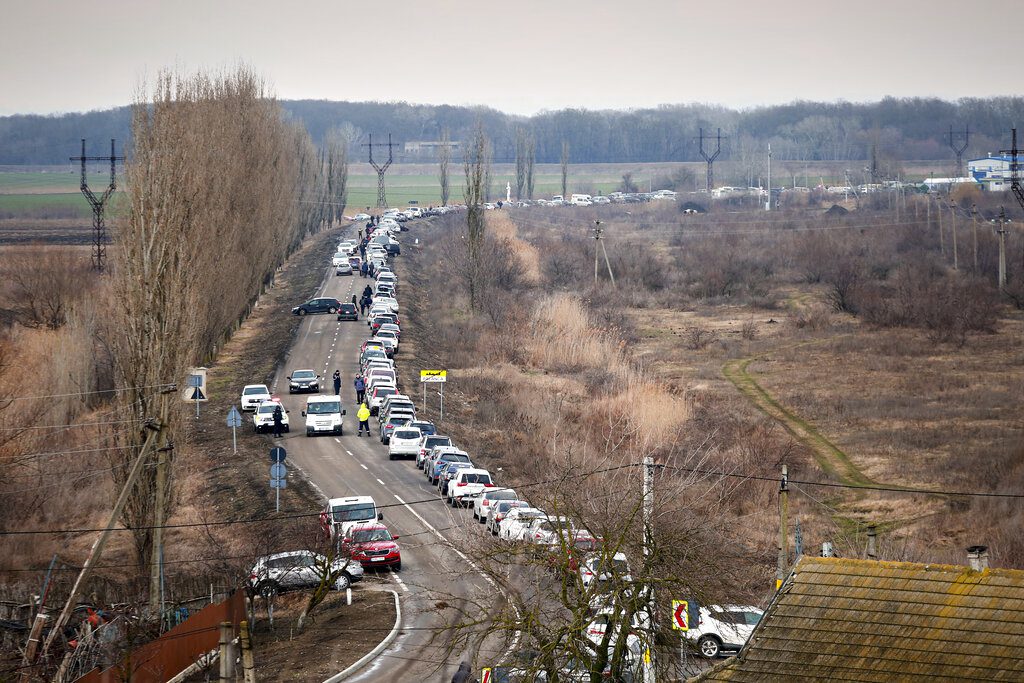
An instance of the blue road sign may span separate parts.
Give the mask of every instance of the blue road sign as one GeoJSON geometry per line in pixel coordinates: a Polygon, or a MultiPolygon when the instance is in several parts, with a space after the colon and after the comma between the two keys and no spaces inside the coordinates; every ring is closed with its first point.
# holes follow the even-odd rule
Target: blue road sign
{"type": "Polygon", "coordinates": [[[270,473],[271,479],[282,479],[286,478],[287,474],[287,466],[283,463],[275,463],[270,466],[270,473]]]}
{"type": "Polygon", "coordinates": [[[236,428],[242,426],[242,416],[235,406],[232,406],[227,415],[226,423],[228,427],[236,428]]]}
{"type": "Polygon", "coordinates": [[[276,489],[282,489],[287,488],[286,479],[271,479],[270,484],[271,488],[276,489]]]}
{"type": "Polygon", "coordinates": [[[270,449],[270,458],[271,462],[276,463],[283,463],[286,458],[286,450],[281,447],[274,447],[270,449]]]}

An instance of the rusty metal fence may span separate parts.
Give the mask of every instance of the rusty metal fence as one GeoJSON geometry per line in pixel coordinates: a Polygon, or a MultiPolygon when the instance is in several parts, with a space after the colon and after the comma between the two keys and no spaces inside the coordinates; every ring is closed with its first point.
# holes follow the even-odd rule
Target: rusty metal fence
{"type": "Polygon", "coordinates": [[[205,654],[217,648],[219,640],[219,627],[222,622],[232,622],[236,636],[240,621],[245,619],[245,595],[243,591],[235,591],[227,600],[208,606],[165,633],[160,637],[127,653],[120,662],[104,670],[94,669],[77,679],[75,683],[163,683],[188,667],[205,654]]]}

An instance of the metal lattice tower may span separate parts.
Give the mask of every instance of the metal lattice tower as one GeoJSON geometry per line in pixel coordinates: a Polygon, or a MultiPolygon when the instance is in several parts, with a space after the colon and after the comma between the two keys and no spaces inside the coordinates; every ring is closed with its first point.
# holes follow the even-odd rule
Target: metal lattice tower
{"type": "Polygon", "coordinates": [[[706,188],[709,193],[714,188],[714,179],[713,164],[720,154],[722,137],[720,127],[717,131],[716,144],[716,150],[712,153],[707,152],[704,147],[704,139],[703,128],[699,128],[699,150],[700,154],[707,164],[706,179],[706,188]]]}
{"type": "Polygon", "coordinates": [[[1020,152],[1017,146],[1017,129],[1012,128],[1011,149],[1007,150],[1001,150],[1000,154],[1006,154],[1010,156],[1010,160],[1009,169],[1010,173],[1011,189],[1022,209],[1024,209],[1024,190],[1021,186],[1020,169],[1020,163],[1018,159],[1020,152]]]}
{"type": "Polygon", "coordinates": [[[388,135],[388,143],[378,143],[376,146],[372,141],[372,134],[369,135],[369,143],[363,145],[369,148],[369,162],[378,174],[378,193],[377,208],[385,208],[388,206],[386,197],[385,180],[385,174],[387,170],[393,162],[393,147],[395,146],[392,142],[390,132],[388,135]],[[388,160],[382,165],[375,162],[373,156],[373,150],[374,146],[388,148],[388,160]]]}
{"type": "Polygon", "coordinates": [[[955,177],[961,177],[962,167],[962,160],[963,154],[967,147],[969,142],[969,127],[965,127],[964,131],[954,133],[952,126],[950,126],[948,137],[948,142],[949,146],[956,156],[956,162],[955,177]],[[959,143],[962,139],[962,144],[959,143]]]}
{"type": "Polygon", "coordinates": [[[111,150],[110,155],[105,157],[95,156],[86,156],[86,139],[81,139],[81,157],[70,157],[70,161],[81,161],[80,190],[90,203],[93,211],[93,236],[92,263],[93,269],[100,273],[104,272],[106,265],[106,234],[104,222],[104,210],[106,203],[116,188],[116,161],[124,161],[124,157],[115,156],[115,140],[111,138],[111,150]],[[110,161],[110,175],[109,184],[105,191],[98,197],[90,189],[87,182],[87,171],[86,166],[88,161],[110,161]]]}

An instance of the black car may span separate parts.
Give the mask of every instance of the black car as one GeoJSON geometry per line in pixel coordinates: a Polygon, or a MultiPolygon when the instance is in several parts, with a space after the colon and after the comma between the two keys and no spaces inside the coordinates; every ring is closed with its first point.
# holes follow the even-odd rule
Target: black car
{"type": "Polygon", "coordinates": [[[319,393],[319,382],[321,378],[312,370],[297,370],[288,376],[289,382],[289,393],[299,393],[306,392],[319,393]]]}
{"type": "Polygon", "coordinates": [[[358,321],[358,311],[356,305],[351,303],[341,303],[337,313],[337,320],[347,320],[358,321]]]}
{"type": "Polygon", "coordinates": [[[338,299],[329,297],[321,297],[312,299],[291,309],[292,314],[303,316],[308,314],[325,313],[334,314],[340,309],[341,303],[338,299]]]}

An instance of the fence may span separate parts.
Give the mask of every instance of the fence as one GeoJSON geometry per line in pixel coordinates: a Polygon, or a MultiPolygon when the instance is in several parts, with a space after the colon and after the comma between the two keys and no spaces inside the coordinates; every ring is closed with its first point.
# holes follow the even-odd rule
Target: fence
{"type": "Polygon", "coordinates": [[[165,633],[161,637],[126,654],[120,663],[102,671],[95,669],[77,679],[76,683],[121,683],[127,681],[134,683],[162,683],[188,667],[202,655],[217,648],[219,640],[219,626],[221,622],[232,622],[237,636],[238,623],[245,618],[245,595],[243,591],[235,591],[226,601],[210,605],[165,633]]]}

